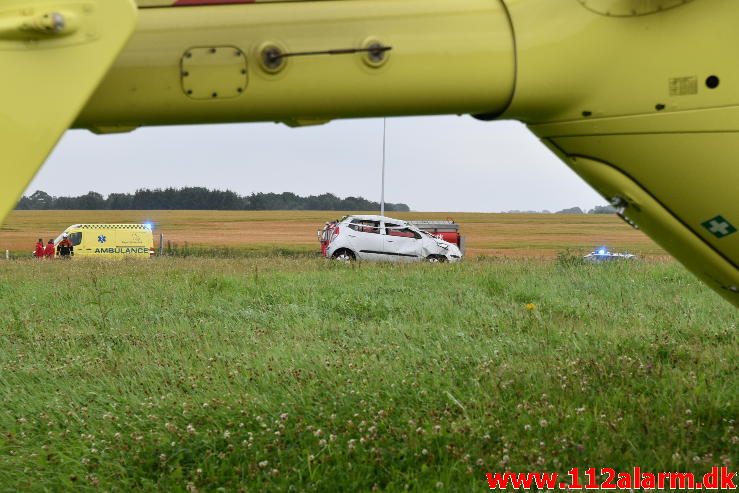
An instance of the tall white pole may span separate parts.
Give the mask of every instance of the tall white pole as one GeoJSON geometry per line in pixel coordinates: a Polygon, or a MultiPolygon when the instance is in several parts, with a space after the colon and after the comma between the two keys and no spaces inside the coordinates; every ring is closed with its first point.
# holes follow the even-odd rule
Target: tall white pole
{"type": "Polygon", "coordinates": [[[382,156],[381,191],[381,195],[380,208],[381,216],[385,216],[385,180],[386,158],[386,118],[383,118],[383,137],[382,156]]]}

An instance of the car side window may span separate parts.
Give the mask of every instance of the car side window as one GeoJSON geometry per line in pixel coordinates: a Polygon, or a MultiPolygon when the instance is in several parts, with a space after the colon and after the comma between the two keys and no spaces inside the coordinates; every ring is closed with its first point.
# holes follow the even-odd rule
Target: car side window
{"type": "Polygon", "coordinates": [[[360,220],[356,219],[351,222],[349,228],[355,231],[359,232],[376,234],[380,234],[380,225],[379,221],[360,220]]]}
{"type": "Polygon", "coordinates": [[[385,234],[391,236],[399,236],[401,235],[397,234],[401,227],[399,224],[387,223],[387,222],[384,224],[385,228],[385,234]]]}
{"type": "Polygon", "coordinates": [[[418,233],[410,229],[396,224],[386,223],[385,226],[386,230],[386,234],[390,236],[403,237],[418,239],[421,239],[421,235],[418,233]]]}
{"type": "Polygon", "coordinates": [[[82,232],[75,232],[77,233],[73,233],[69,234],[69,239],[73,246],[78,246],[82,241],[82,232]]]}

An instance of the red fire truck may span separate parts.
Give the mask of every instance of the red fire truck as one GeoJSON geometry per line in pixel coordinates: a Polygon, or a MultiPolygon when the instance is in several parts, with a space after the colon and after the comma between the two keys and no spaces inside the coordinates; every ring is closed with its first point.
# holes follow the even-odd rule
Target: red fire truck
{"type": "Polygon", "coordinates": [[[460,225],[454,222],[450,217],[445,220],[435,220],[413,221],[407,221],[422,230],[432,234],[447,242],[457,245],[462,252],[465,250],[464,239],[460,232],[460,225]]]}

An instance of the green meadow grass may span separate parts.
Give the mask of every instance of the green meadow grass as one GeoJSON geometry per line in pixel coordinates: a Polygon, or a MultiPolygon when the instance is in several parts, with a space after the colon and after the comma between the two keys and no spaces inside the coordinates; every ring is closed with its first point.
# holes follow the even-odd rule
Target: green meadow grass
{"type": "Polygon", "coordinates": [[[338,264],[301,256],[222,259],[166,258],[146,262],[22,261],[0,262],[0,491],[136,491],[486,491],[485,471],[566,471],[573,466],[706,473],[714,464],[737,468],[739,441],[737,311],[673,262],[586,266],[563,257],[557,262],[508,261],[482,258],[457,265],[338,264]]]}

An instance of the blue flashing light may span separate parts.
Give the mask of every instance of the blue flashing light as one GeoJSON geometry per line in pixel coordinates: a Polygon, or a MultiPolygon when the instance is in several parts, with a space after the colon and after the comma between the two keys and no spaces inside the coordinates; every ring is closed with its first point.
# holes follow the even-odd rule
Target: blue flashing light
{"type": "Polygon", "coordinates": [[[598,252],[599,255],[605,255],[607,254],[607,250],[603,249],[600,249],[598,252]]]}
{"type": "Polygon", "coordinates": [[[153,224],[150,222],[148,222],[143,224],[146,229],[152,230],[153,228],[153,224]]]}

